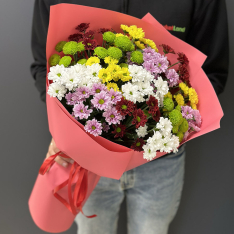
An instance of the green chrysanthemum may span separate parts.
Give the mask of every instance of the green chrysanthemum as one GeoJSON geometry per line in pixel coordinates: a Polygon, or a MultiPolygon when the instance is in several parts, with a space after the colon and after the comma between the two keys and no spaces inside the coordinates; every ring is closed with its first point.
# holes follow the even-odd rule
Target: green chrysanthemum
{"type": "Polygon", "coordinates": [[[96,55],[101,59],[106,59],[104,58],[108,56],[108,53],[106,49],[102,47],[96,47],[94,50],[94,55],[96,55]]]}
{"type": "Polygon", "coordinates": [[[122,68],[123,67],[124,67],[128,68],[128,64],[124,63],[122,63],[118,65],[122,68]]]}
{"type": "Polygon", "coordinates": [[[103,35],[103,40],[109,43],[113,43],[116,37],[116,36],[113,32],[109,31],[107,33],[106,31],[103,35]]]}
{"type": "Polygon", "coordinates": [[[63,53],[67,55],[73,55],[77,53],[78,52],[84,51],[84,49],[85,49],[83,44],[81,43],[83,42],[76,43],[78,42],[72,41],[68,42],[63,46],[63,53]]]}
{"type": "Polygon", "coordinates": [[[180,111],[181,113],[181,107],[182,106],[178,105],[174,108],[180,111]]]}
{"type": "Polygon", "coordinates": [[[72,58],[69,56],[65,56],[61,58],[59,62],[59,65],[64,65],[64,67],[68,67],[71,63],[72,58]]]}
{"type": "Polygon", "coordinates": [[[179,131],[183,132],[184,133],[188,130],[189,126],[187,121],[184,117],[183,120],[183,122],[181,123],[179,127],[179,131]]]}
{"type": "Polygon", "coordinates": [[[114,42],[117,47],[124,51],[129,51],[131,49],[132,45],[132,43],[128,37],[122,36],[118,36],[120,37],[116,37],[114,42]]]}
{"type": "Polygon", "coordinates": [[[168,111],[172,111],[174,108],[174,103],[172,99],[168,97],[166,97],[165,99],[164,97],[163,104],[164,106],[163,107],[168,111]]]}
{"type": "Polygon", "coordinates": [[[118,60],[122,57],[122,51],[118,48],[114,47],[110,47],[109,49],[108,47],[107,53],[108,51],[108,55],[115,59],[119,59],[118,60]]]}
{"type": "Polygon", "coordinates": [[[176,135],[178,138],[179,136],[179,142],[182,142],[184,135],[184,133],[180,132],[179,131],[176,135]]]}
{"type": "Polygon", "coordinates": [[[173,134],[178,133],[179,127],[178,125],[174,126],[173,125],[172,132],[175,133],[173,134]]]}
{"type": "Polygon", "coordinates": [[[129,50],[130,51],[135,51],[135,46],[136,45],[132,44],[129,50]]]}
{"type": "Polygon", "coordinates": [[[62,41],[58,42],[55,48],[55,49],[57,52],[61,52],[62,51],[64,46],[67,42],[65,41],[62,41]]]}
{"type": "Polygon", "coordinates": [[[60,57],[58,54],[54,54],[50,56],[49,61],[49,65],[52,66],[56,66],[58,63],[59,65],[60,57]]]}
{"type": "Polygon", "coordinates": [[[130,60],[133,62],[134,62],[138,64],[139,64],[143,63],[144,59],[143,61],[143,54],[139,51],[133,51],[131,54],[130,60]]]}
{"type": "Polygon", "coordinates": [[[87,61],[87,59],[81,59],[76,63],[81,64],[82,64],[82,65],[86,63],[87,61]]]}
{"type": "Polygon", "coordinates": [[[183,119],[182,115],[180,111],[176,109],[172,110],[169,114],[169,118],[172,123],[173,127],[174,126],[181,124],[181,122],[183,119]]]}

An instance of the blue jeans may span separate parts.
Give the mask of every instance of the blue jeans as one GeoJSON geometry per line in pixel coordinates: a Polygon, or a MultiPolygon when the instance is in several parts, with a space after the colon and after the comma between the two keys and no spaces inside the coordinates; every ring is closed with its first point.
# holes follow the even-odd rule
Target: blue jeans
{"type": "Polygon", "coordinates": [[[166,234],[170,223],[174,218],[178,208],[180,201],[184,178],[185,145],[183,145],[177,153],[172,153],[128,171],[123,174],[120,180],[116,180],[104,177],[101,178],[96,187],[87,201],[83,208],[84,214],[88,215],[97,214],[97,218],[87,218],[81,214],[77,214],[75,221],[77,222],[79,234],[115,234],[117,230],[118,215],[121,203],[126,195],[127,213],[127,220],[128,234],[166,234]]]}

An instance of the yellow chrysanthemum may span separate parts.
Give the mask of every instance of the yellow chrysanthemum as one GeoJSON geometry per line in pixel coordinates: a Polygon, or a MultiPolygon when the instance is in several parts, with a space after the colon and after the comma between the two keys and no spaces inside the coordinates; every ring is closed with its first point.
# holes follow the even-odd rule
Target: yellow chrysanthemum
{"type": "Polygon", "coordinates": [[[135,41],[136,46],[141,49],[145,49],[144,43],[143,45],[140,41],[135,41]]]}
{"type": "Polygon", "coordinates": [[[123,36],[128,37],[128,36],[121,33],[117,33],[116,35],[115,33],[116,37],[118,37],[123,36]]]}
{"type": "Polygon", "coordinates": [[[102,70],[101,68],[98,74],[98,76],[102,81],[103,83],[108,82],[112,80],[112,78],[111,74],[107,69],[103,68],[102,70]]]}
{"type": "Polygon", "coordinates": [[[149,39],[141,38],[139,40],[145,44],[149,46],[157,52],[158,52],[158,49],[155,43],[153,43],[155,42],[149,39]]]}
{"type": "Polygon", "coordinates": [[[116,82],[120,79],[121,67],[119,65],[111,64],[110,64],[107,69],[110,73],[112,77],[112,79],[116,82]]]}
{"type": "Polygon", "coordinates": [[[120,79],[124,82],[126,82],[132,79],[132,77],[130,75],[128,68],[124,67],[122,67],[121,71],[121,75],[120,79]]]}
{"type": "Polygon", "coordinates": [[[127,32],[129,31],[129,27],[126,25],[121,24],[120,28],[124,31],[127,32]]]}
{"type": "Polygon", "coordinates": [[[120,61],[117,59],[115,59],[109,56],[105,58],[104,61],[106,64],[116,64],[120,61]]]}
{"type": "Polygon", "coordinates": [[[106,86],[109,91],[112,87],[115,91],[119,91],[119,88],[117,84],[115,83],[107,83],[107,85],[106,86]]]}
{"type": "Polygon", "coordinates": [[[171,99],[172,99],[172,95],[169,91],[165,96],[164,94],[164,98],[169,97],[171,99]]]}
{"type": "Polygon", "coordinates": [[[189,99],[191,106],[193,109],[197,109],[196,106],[198,103],[198,97],[197,93],[194,88],[189,88],[189,99]]]}
{"type": "Polygon", "coordinates": [[[93,56],[89,58],[86,63],[87,67],[89,65],[90,66],[95,63],[100,63],[100,59],[97,57],[93,56]]]}
{"type": "Polygon", "coordinates": [[[128,32],[131,37],[135,39],[137,39],[144,38],[145,36],[145,34],[142,28],[137,28],[137,26],[135,25],[133,25],[129,27],[128,32]]]}
{"type": "Polygon", "coordinates": [[[184,93],[186,97],[189,93],[189,89],[187,85],[184,83],[182,81],[179,85],[180,88],[184,93]]]}
{"type": "Polygon", "coordinates": [[[180,94],[176,94],[178,95],[174,95],[174,97],[178,105],[183,106],[184,104],[184,99],[182,95],[180,94]]]}

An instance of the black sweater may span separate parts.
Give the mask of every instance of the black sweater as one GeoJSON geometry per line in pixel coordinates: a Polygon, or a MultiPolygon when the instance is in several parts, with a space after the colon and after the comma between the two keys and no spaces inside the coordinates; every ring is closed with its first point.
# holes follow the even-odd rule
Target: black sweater
{"type": "MultiPolygon", "coordinates": [[[[195,47],[208,56],[203,66],[203,68],[210,80],[217,94],[221,93],[224,89],[228,74],[229,53],[228,40],[227,18],[225,0],[72,0],[68,1],[54,0],[36,0],[35,3],[32,30],[32,51],[35,60],[31,66],[31,73],[35,80],[36,86],[40,93],[42,101],[45,101],[46,93],[45,78],[46,80],[46,40],[49,21],[49,12],[50,6],[60,3],[69,3],[90,6],[112,10],[128,14],[135,17],[142,18],[145,14],[149,12],[175,36],[195,47]]],[[[82,23],[77,21],[77,24],[82,23]]]]}

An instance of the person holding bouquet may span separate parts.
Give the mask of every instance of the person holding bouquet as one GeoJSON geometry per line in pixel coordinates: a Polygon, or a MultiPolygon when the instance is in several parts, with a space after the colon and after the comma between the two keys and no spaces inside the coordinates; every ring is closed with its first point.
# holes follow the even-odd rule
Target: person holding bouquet
{"type": "MultiPolygon", "coordinates": [[[[102,177],[95,189],[86,203],[83,209],[85,213],[98,213],[97,217],[93,219],[88,219],[80,213],[76,218],[79,228],[79,233],[115,233],[117,229],[118,214],[121,203],[126,195],[128,222],[128,233],[149,233],[166,234],[170,223],[175,216],[179,205],[183,185],[185,153],[185,147],[183,144],[177,153],[171,153],[151,162],[138,167],[124,173],[119,181],[102,177]]],[[[195,1],[140,1],[131,0],[117,1],[98,0],[98,1],[61,1],[65,3],[80,4],[117,11],[140,18],[144,15],[149,12],[154,16],[174,35],[185,41],[205,53],[208,57],[203,67],[209,78],[217,94],[222,92],[226,82],[228,71],[228,43],[226,13],[225,4],[225,0],[211,0],[203,1],[199,0],[195,1]]],[[[61,3],[60,1],[35,0],[32,35],[32,49],[35,61],[31,67],[32,74],[34,78],[42,100],[45,101],[46,87],[45,89],[46,71],[46,56],[45,52],[46,44],[46,38],[49,20],[49,9],[50,5],[61,3]]],[[[56,146],[56,142],[52,139],[46,157],[48,157],[60,151],[56,146]]],[[[69,159],[58,156],[55,161],[66,168],[73,160],[69,159]]]]}

